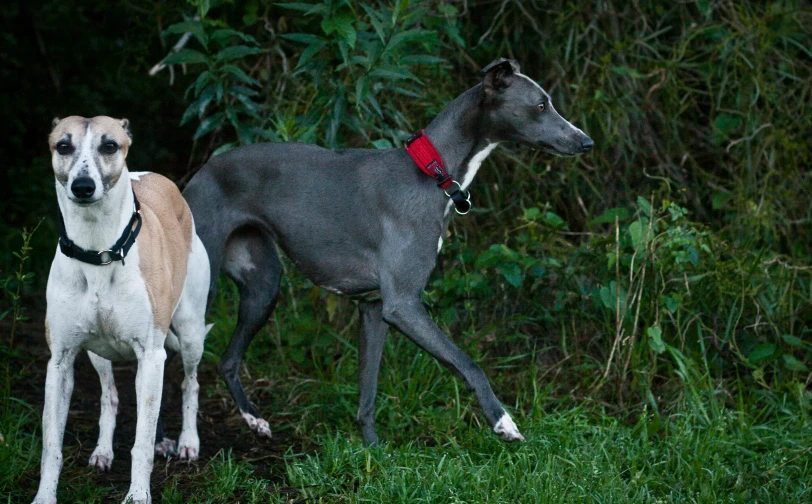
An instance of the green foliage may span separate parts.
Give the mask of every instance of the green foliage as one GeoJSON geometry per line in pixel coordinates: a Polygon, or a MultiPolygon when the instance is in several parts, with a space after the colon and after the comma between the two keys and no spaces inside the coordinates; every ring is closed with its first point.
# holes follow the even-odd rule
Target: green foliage
{"type": "MultiPolygon", "coordinates": [[[[198,10],[199,21],[184,21],[165,31],[173,37],[188,33],[202,50],[170,56],[201,69],[188,91],[191,103],[183,120],[201,119],[196,138],[213,132],[212,150],[260,140],[301,140],[330,146],[392,147],[441,110],[449,100],[477,81],[471,60],[481,65],[500,55],[516,57],[527,75],[540,77],[561,110],[597,140],[593,153],[576,159],[556,159],[503,149],[473,185],[480,216],[456,220],[426,297],[437,320],[449,330],[470,327],[481,351],[523,355],[535,348],[554,348],[563,359],[586,359],[571,378],[585,394],[606,393],[622,404],[630,395],[641,402],[662,375],[690,381],[693,388],[749,373],[760,385],[775,389],[802,380],[810,355],[810,243],[809,173],[802,168],[811,155],[802,131],[812,128],[809,47],[808,16],[795,2],[663,5],[653,2],[534,6],[521,3],[482,4],[462,12],[451,3],[319,1],[288,3],[251,2],[240,16],[219,7],[198,10]],[[234,106],[258,107],[231,124],[237,136],[218,129],[234,106]],[[484,333],[498,335],[502,344],[481,344],[484,333]],[[227,65],[244,73],[214,78],[227,65]],[[254,89],[253,102],[237,96],[246,88],[254,89]],[[220,64],[217,53],[240,55],[220,64]],[[212,43],[217,32],[230,34],[212,43]]],[[[350,344],[345,334],[354,321],[350,305],[316,289],[289,266],[285,286],[293,310],[280,311],[268,345],[298,367],[328,361],[350,344]]]]}
{"type": "MultiPolygon", "coordinates": [[[[196,475],[208,490],[190,501],[281,501],[300,499],[336,500],[512,501],[556,494],[573,501],[808,501],[809,374],[812,360],[812,179],[810,174],[812,117],[812,13],[803,1],[587,2],[447,2],[316,0],[297,2],[194,0],[145,16],[127,10],[141,28],[125,45],[147,69],[186,36],[184,48],[166,58],[185,94],[170,95],[171,86],[129,88],[127,105],[136,109],[148,94],[156,122],[165,116],[182,140],[136,135],[143,162],[169,145],[195,145],[189,160],[156,169],[181,177],[211,155],[257,141],[307,141],[330,147],[395,147],[480,79],[478,69],[499,56],[514,58],[549,91],[559,112],[590,134],[597,144],[587,156],[561,159],[505,144],[492,154],[471,187],[477,207],[467,218],[454,218],[424,299],[437,322],[483,367],[531,440],[525,447],[503,446],[486,437],[473,400],[439,364],[398,335],[387,341],[378,408],[381,436],[393,444],[367,452],[333,433],[355,433],[351,420],[357,406],[357,316],[352,302],[318,290],[288,262],[278,309],[246,353],[249,393],[284,434],[306,440],[308,456],[288,453],[283,475],[222,453],[196,475]],[[139,49],[150,32],[161,48],[139,49]]],[[[224,279],[210,316],[217,322],[207,341],[204,368],[214,369],[236,322],[236,289],[224,279]]],[[[134,75],[107,71],[97,90],[70,93],[91,105],[122,82],[139,82],[134,75]]],[[[26,203],[53,198],[44,185],[21,190],[4,203],[17,217],[30,210],[26,203]]],[[[182,476],[166,483],[166,502],[189,501],[182,476]]],[[[220,382],[205,388],[211,399],[231,403],[220,382]]],[[[20,99],[13,117],[23,117],[36,101],[20,99]]],[[[69,14],[54,3],[55,25],[69,14]]],[[[16,62],[7,77],[31,67],[16,62]]],[[[43,69],[32,82],[49,82],[43,69]]]]}
{"type": "Polygon", "coordinates": [[[0,291],[8,301],[8,305],[0,305],[0,322],[8,316],[10,320],[7,346],[0,344],[0,358],[6,365],[4,385],[2,400],[5,412],[9,410],[11,381],[13,377],[10,365],[13,355],[15,338],[19,324],[27,320],[23,303],[24,289],[33,283],[34,272],[29,272],[26,263],[29,259],[32,251],[31,242],[33,236],[39,227],[42,220],[30,231],[23,229],[21,233],[22,243],[20,250],[11,254],[18,260],[17,272],[0,279],[0,291]]]}

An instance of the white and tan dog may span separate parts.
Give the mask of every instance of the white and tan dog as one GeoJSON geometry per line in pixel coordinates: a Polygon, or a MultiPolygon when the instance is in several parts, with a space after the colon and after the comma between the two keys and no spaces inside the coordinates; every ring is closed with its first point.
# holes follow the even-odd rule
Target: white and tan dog
{"type": "Polygon", "coordinates": [[[34,503],[56,503],[56,490],[62,463],[62,442],[73,386],[73,362],[79,351],[85,349],[99,374],[102,388],[99,442],[88,463],[102,470],[109,470],[113,457],[113,433],[118,402],[110,360],[137,360],[137,424],[132,456],[131,484],[125,502],[151,503],[150,482],[167,347],[181,353],[184,367],[183,398],[183,426],[179,441],[179,458],[197,459],[200,445],[196,424],[199,388],[196,376],[207,330],[204,319],[209,282],[209,261],[204,247],[196,234],[191,212],[175,185],[163,176],[149,173],[129,173],[125,160],[132,141],[127,121],[98,116],[91,119],[74,116],[55,121],[49,138],[60,216],[60,242],[48,279],[45,329],[51,355],[47,371],[43,417],[43,444],[40,485],[34,503]]]}

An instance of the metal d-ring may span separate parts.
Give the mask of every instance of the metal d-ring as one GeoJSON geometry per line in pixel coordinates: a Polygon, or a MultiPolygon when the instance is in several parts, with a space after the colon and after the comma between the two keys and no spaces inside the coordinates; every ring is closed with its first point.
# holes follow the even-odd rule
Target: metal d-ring
{"type": "Polygon", "coordinates": [[[113,254],[112,250],[105,250],[103,251],[98,252],[98,254],[101,258],[102,263],[101,261],[100,265],[108,265],[112,263],[113,261],[112,254],[113,254]],[[105,260],[106,257],[106,262],[105,260]]]}
{"type": "MultiPolygon", "coordinates": [[[[470,198],[470,191],[464,191],[461,186],[457,181],[452,181],[452,184],[454,184],[457,186],[457,190],[452,193],[460,192],[465,196],[465,200],[468,205],[468,209],[464,212],[459,211],[455,202],[451,201],[454,203],[454,211],[460,215],[465,215],[471,211],[472,205],[470,198]]],[[[444,193],[448,198],[452,197],[447,190],[443,189],[444,193]]]]}
{"type": "MultiPolygon", "coordinates": [[[[454,184],[457,186],[458,190],[453,192],[462,191],[461,185],[456,181],[452,181],[452,184],[454,184]]],[[[451,196],[446,189],[443,189],[445,195],[450,198],[451,196]]]]}

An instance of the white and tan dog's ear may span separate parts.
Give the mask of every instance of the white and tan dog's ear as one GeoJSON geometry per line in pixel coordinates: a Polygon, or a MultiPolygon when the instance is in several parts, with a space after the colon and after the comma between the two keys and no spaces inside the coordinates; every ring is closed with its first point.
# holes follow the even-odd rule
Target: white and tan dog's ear
{"type": "Polygon", "coordinates": [[[61,120],[59,117],[54,117],[51,122],[52,130],[58,125],[61,120]]]}
{"type": "Polygon", "coordinates": [[[130,123],[128,119],[124,118],[120,119],[120,124],[123,129],[130,140],[130,142],[132,142],[133,136],[129,127],[130,123]]]}

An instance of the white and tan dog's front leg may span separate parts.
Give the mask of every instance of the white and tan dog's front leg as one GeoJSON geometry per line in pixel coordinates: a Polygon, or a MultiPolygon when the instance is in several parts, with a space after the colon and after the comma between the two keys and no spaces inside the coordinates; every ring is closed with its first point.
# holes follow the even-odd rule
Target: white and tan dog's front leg
{"type": "Polygon", "coordinates": [[[67,416],[74,384],[74,371],[73,366],[79,347],[58,349],[52,346],[52,355],[48,364],[45,388],[45,396],[43,412],[43,447],[41,461],[41,475],[39,489],[33,504],[56,504],[56,491],[63,461],[62,446],[67,416]]]}
{"type": "Polygon", "coordinates": [[[109,472],[114,458],[113,447],[113,437],[116,424],[117,409],[119,401],[113,373],[112,365],[110,361],[88,351],[88,355],[92,364],[98,373],[101,385],[99,429],[99,436],[97,445],[89,460],[89,465],[94,467],[103,472],[109,472]]]}
{"type": "Polygon", "coordinates": [[[164,336],[159,335],[157,331],[153,331],[153,336],[145,348],[136,350],[138,361],[138,369],[136,379],[137,409],[137,418],[135,442],[131,451],[132,459],[131,486],[123,503],[142,504],[151,504],[150,481],[154,458],[154,449],[156,429],[162,395],[163,377],[166,352],[163,346],[164,336]]]}

